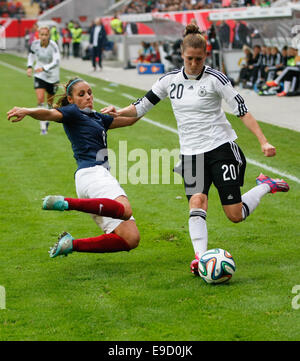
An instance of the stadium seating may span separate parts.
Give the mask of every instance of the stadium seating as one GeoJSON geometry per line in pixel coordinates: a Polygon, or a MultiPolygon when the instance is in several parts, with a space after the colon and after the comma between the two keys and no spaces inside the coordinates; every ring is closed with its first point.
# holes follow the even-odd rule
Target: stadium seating
{"type": "Polygon", "coordinates": [[[26,13],[23,5],[21,1],[1,1],[0,4],[0,17],[7,18],[11,17],[12,18],[16,17],[23,18],[24,18],[26,13]]]}

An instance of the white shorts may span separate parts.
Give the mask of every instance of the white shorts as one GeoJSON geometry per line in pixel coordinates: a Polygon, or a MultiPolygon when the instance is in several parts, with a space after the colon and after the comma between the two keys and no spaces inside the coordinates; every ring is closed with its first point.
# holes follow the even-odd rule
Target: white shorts
{"type": "MultiPolygon", "coordinates": [[[[87,168],[83,168],[77,171],[75,175],[75,182],[76,190],[78,198],[107,198],[113,200],[120,196],[126,196],[125,192],[122,188],[119,183],[111,174],[107,169],[99,165],[95,165],[97,166],[87,168]]],[[[101,229],[106,233],[111,233],[123,220],[106,217],[98,216],[94,214],[91,214],[92,218],[101,229]]]]}

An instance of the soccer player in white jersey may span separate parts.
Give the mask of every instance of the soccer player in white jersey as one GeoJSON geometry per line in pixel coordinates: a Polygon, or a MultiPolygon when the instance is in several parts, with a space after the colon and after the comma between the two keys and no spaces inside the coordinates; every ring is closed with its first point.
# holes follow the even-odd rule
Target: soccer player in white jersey
{"type": "MultiPolygon", "coordinates": [[[[53,103],[53,99],[58,87],[59,79],[59,68],[60,56],[59,49],[56,43],[50,39],[50,32],[49,28],[44,26],[39,29],[39,39],[32,43],[28,57],[27,66],[27,74],[30,78],[34,74],[34,87],[36,94],[38,106],[39,107],[51,108],[53,103]],[[47,93],[47,100],[45,105],[45,93],[47,93]]],[[[40,121],[40,126],[41,134],[44,135],[48,133],[48,121],[40,121]]]]}
{"type": "Polygon", "coordinates": [[[191,272],[198,276],[198,261],[207,248],[208,235],[206,221],[209,188],[213,182],[216,187],[225,213],[229,220],[235,223],[245,220],[255,209],[264,195],[268,193],[285,192],[289,190],[289,186],[285,181],[271,178],[261,174],[256,179],[257,185],[242,196],[240,188],[243,184],[246,161],[242,151],[235,142],[237,136],[227,119],[221,107],[222,98],[230,105],[234,114],[241,118],[246,127],[257,137],[264,155],[270,158],[276,154],[276,149],[267,140],[257,122],[248,110],[243,99],[232,86],[230,81],[224,74],[205,65],[206,53],[206,42],[196,25],[191,24],[186,27],[182,45],[182,55],[184,62],[184,67],[179,70],[175,70],[164,75],[153,85],[151,90],[142,98],[125,108],[118,110],[113,106],[106,107],[100,111],[115,116],[142,116],[161,100],[169,96],[177,122],[179,137],[181,157],[181,165],[175,169],[183,175],[186,194],[189,201],[190,214],[189,221],[189,231],[195,254],[195,258],[191,264],[191,272]]]}

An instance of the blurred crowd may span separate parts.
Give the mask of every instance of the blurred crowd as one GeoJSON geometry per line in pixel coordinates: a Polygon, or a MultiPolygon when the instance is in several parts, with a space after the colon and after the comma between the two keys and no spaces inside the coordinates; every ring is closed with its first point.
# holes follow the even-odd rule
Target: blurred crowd
{"type": "Polygon", "coordinates": [[[156,12],[184,11],[205,9],[208,8],[241,7],[248,6],[256,6],[267,7],[271,5],[275,0],[133,0],[122,9],[122,13],[128,14],[156,12]]]}
{"type": "Polygon", "coordinates": [[[286,46],[279,50],[276,46],[271,47],[256,45],[251,48],[244,44],[243,51],[245,56],[241,59],[240,64],[241,68],[240,72],[239,81],[240,87],[255,90],[259,95],[264,96],[276,95],[280,97],[285,96],[289,96],[300,95],[300,55],[298,55],[298,49],[286,46]]]}
{"type": "Polygon", "coordinates": [[[26,13],[22,3],[19,1],[9,1],[5,0],[7,1],[0,1],[0,17],[7,18],[24,18],[26,15],[26,13]]]}
{"type": "Polygon", "coordinates": [[[38,3],[39,7],[39,14],[41,14],[45,11],[55,6],[65,0],[31,0],[31,5],[33,5],[33,3],[38,3]]]}

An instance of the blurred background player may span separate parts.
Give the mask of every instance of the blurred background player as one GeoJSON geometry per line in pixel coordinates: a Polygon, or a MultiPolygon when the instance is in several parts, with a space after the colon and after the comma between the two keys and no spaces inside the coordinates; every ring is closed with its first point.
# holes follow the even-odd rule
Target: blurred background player
{"type": "MultiPolygon", "coordinates": [[[[56,43],[50,39],[50,31],[48,27],[41,27],[39,30],[39,39],[34,41],[31,45],[27,63],[27,74],[30,78],[34,74],[34,87],[36,94],[38,107],[46,107],[51,108],[53,103],[53,99],[58,87],[59,79],[59,68],[60,56],[59,49],[56,43]],[[47,99],[45,104],[45,92],[47,95],[47,99]]],[[[48,133],[48,120],[40,120],[40,129],[42,136],[48,133]]]]}

